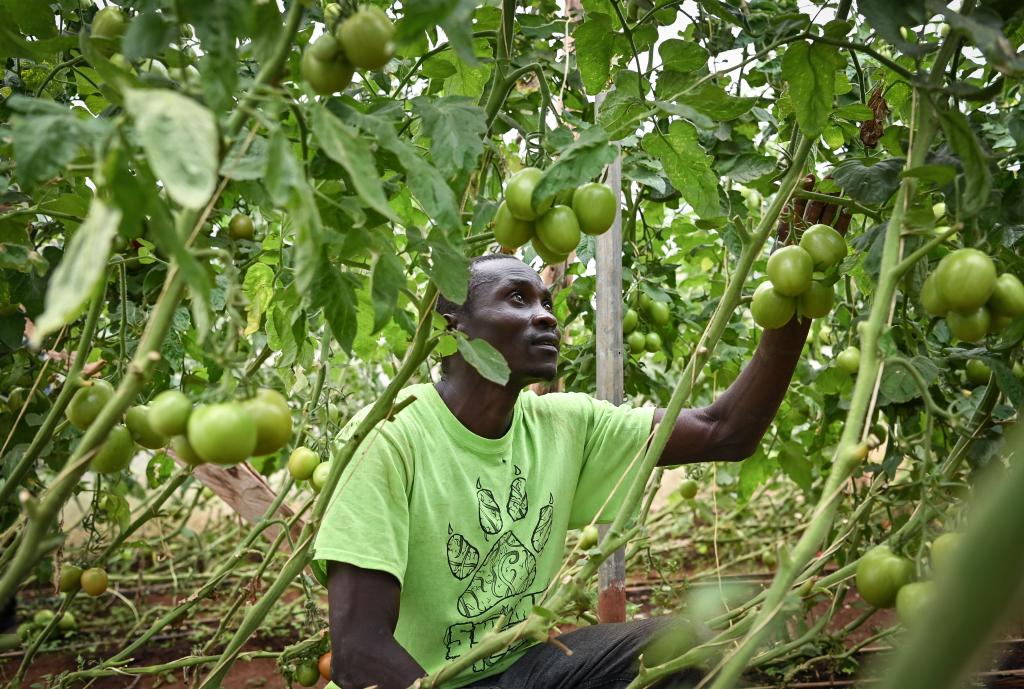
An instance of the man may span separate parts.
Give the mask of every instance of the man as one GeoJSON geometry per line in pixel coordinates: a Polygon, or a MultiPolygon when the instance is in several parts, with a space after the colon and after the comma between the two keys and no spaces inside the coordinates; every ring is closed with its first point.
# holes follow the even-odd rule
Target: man
{"type": "MultiPolygon", "coordinates": [[[[616,407],[579,393],[538,395],[522,391],[531,383],[556,377],[560,335],[549,292],[533,269],[512,256],[492,255],[473,260],[467,301],[461,307],[441,299],[437,308],[452,329],[489,342],[506,358],[511,374],[504,387],[487,381],[457,353],[444,358],[440,382],[410,386],[402,392],[416,399],[366,438],[343,474],[316,539],[315,558],[327,561],[333,677],[344,688],[404,689],[474,646],[501,618],[503,629],[522,620],[539,601],[562,561],[566,531],[594,521],[610,522],[620,507],[625,487],[612,494],[617,482],[628,487],[661,409],[616,407]]],[[[707,408],[682,410],[658,464],[672,466],[701,461],[738,461],[752,455],[780,405],[804,343],[810,322],[795,319],[782,328],[765,332],[750,364],[724,393],[707,408]]],[[[443,686],[512,689],[624,688],[636,675],[636,658],[655,632],[672,621],[665,617],[615,624],[592,625],[558,637],[572,656],[549,644],[521,645],[482,660],[443,686]]],[[[836,207],[813,203],[797,209],[807,223],[835,220],[836,207]]],[[[844,231],[849,216],[841,216],[836,224],[844,231]]],[[[354,428],[364,410],[346,428],[354,428]]]]}

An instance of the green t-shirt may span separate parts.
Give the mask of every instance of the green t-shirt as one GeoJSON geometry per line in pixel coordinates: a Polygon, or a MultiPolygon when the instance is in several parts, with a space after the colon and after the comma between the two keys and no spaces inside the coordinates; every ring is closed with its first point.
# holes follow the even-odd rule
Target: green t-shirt
{"type": "MultiPolygon", "coordinates": [[[[340,561],[393,574],[401,584],[400,611],[394,637],[429,674],[474,645],[507,612],[503,627],[516,624],[530,613],[561,565],[567,530],[590,523],[636,456],[636,461],[601,515],[601,523],[613,519],[636,471],[652,425],[653,408],[618,407],[579,393],[519,394],[510,431],[499,440],[475,436],[456,419],[430,383],[406,387],[399,396],[414,395],[416,400],[368,436],[345,469],[313,545],[316,559],[340,561]]],[[[524,642],[506,652],[476,662],[472,668],[443,685],[454,688],[503,671],[533,643],[524,642]]],[[[338,436],[341,443],[369,409],[362,410],[338,436]]]]}

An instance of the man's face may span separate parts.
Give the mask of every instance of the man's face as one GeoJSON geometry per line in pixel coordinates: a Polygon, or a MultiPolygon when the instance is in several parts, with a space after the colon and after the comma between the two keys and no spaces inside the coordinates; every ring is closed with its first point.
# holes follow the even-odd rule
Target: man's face
{"type": "Polygon", "coordinates": [[[556,376],[560,337],[557,321],[552,312],[552,299],[549,291],[535,271],[517,259],[485,261],[474,267],[473,294],[467,312],[458,317],[458,326],[468,337],[485,339],[503,355],[510,368],[510,383],[522,385],[541,380],[551,380],[556,376]]]}

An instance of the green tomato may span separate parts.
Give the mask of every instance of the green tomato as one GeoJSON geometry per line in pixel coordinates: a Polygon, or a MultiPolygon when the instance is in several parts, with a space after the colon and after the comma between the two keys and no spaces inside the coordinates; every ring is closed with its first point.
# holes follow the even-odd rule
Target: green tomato
{"type": "Polygon", "coordinates": [[[995,289],[997,276],[995,265],[991,258],[985,253],[975,249],[966,248],[954,251],[944,257],[940,262],[935,272],[938,291],[945,302],[951,309],[964,313],[974,312],[985,304],[995,289]]]}
{"type": "Polygon", "coordinates": [[[91,425],[102,409],[114,395],[114,388],[109,382],[96,378],[75,392],[65,411],[65,415],[71,425],[80,430],[85,430],[91,425]]]}
{"type": "Polygon", "coordinates": [[[104,474],[119,472],[127,468],[134,453],[134,443],[130,431],[124,426],[119,424],[114,426],[110,431],[106,439],[98,448],[90,463],[91,469],[97,473],[104,474]]]}
{"type": "Polygon", "coordinates": [[[993,292],[988,303],[988,307],[993,315],[1014,318],[1024,314],[1024,285],[1014,274],[1004,273],[998,276],[993,292]]]}
{"type": "Polygon", "coordinates": [[[992,320],[988,309],[983,306],[969,313],[962,313],[954,310],[947,313],[946,318],[947,325],[951,333],[960,340],[973,343],[982,340],[990,330],[992,320]]]}
{"type": "Polygon", "coordinates": [[[638,354],[645,351],[646,343],[646,335],[641,331],[636,330],[628,335],[627,342],[631,353],[638,354]]]}
{"type": "Polygon", "coordinates": [[[797,298],[797,309],[799,313],[808,318],[820,318],[830,314],[834,301],[834,291],[831,285],[827,285],[818,281],[812,281],[811,287],[797,298]]]}
{"type": "Polygon", "coordinates": [[[931,549],[931,561],[933,570],[937,572],[939,571],[948,570],[951,561],[960,545],[963,537],[962,534],[954,532],[948,532],[939,536],[932,542],[931,549]]]}
{"type": "Polygon", "coordinates": [[[810,288],[814,269],[814,261],[809,253],[799,246],[787,246],[770,255],[767,265],[767,275],[779,295],[790,297],[798,296],[810,288]]]}
{"type": "Polygon", "coordinates": [[[296,667],[295,674],[295,678],[297,683],[304,687],[312,687],[316,685],[320,678],[320,674],[317,663],[311,662],[303,662],[296,667]]]}
{"type": "Polygon", "coordinates": [[[696,496],[699,487],[697,482],[691,479],[686,479],[679,483],[678,492],[681,497],[688,500],[692,499],[696,496]]]}
{"type": "Polygon", "coordinates": [[[188,442],[195,451],[197,455],[207,462],[223,465],[231,465],[236,464],[250,457],[256,449],[258,430],[256,421],[242,404],[234,401],[198,406],[189,417],[187,431],[188,442]]]}
{"type": "Polygon", "coordinates": [[[125,423],[135,441],[144,448],[151,449],[158,449],[167,445],[168,438],[154,430],[149,420],[150,407],[143,405],[137,405],[128,409],[125,416],[125,423]]]}
{"type": "Polygon", "coordinates": [[[645,347],[646,351],[652,353],[660,351],[663,345],[662,340],[659,334],[654,332],[650,332],[645,335],[645,347]]]}
{"type": "Polygon", "coordinates": [[[384,66],[393,56],[395,49],[394,41],[395,27],[382,9],[374,5],[362,5],[356,12],[340,23],[336,31],[336,36],[341,43],[347,59],[352,65],[364,69],[378,69],[384,66]]]}
{"type": "Polygon", "coordinates": [[[115,39],[123,36],[127,28],[126,24],[126,20],[120,8],[113,6],[108,6],[99,10],[93,17],[91,28],[91,36],[101,38],[115,39]]]}
{"type": "Polygon", "coordinates": [[[814,270],[825,271],[841,261],[847,255],[848,249],[844,238],[832,227],[822,224],[815,224],[808,228],[801,237],[799,244],[812,258],[814,270]]]}
{"type": "Polygon", "coordinates": [[[921,581],[907,584],[900,589],[896,598],[896,609],[901,621],[908,626],[913,626],[919,622],[925,609],[930,606],[936,595],[936,587],[934,581],[921,581]]]}
{"type": "Polygon", "coordinates": [[[530,221],[521,220],[513,216],[509,210],[506,202],[502,201],[496,212],[494,220],[494,233],[496,241],[503,247],[510,248],[516,248],[523,245],[534,236],[534,224],[530,221]]]}
{"type": "Polygon", "coordinates": [[[859,369],[861,353],[859,349],[855,346],[849,346],[837,355],[836,360],[837,367],[842,371],[850,375],[855,374],[859,369]]]}
{"type": "Polygon", "coordinates": [[[177,435],[172,438],[170,442],[170,447],[174,454],[187,464],[191,466],[198,466],[204,463],[202,458],[196,452],[192,447],[185,435],[177,435]]]}
{"type": "Polygon", "coordinates": [[[568,258],[568,254],[556,252],[547,247],[536,234],[530,241],[536,253],[544,260],[546,264],[553,265],[562,263],[568,258]]]}
{"type": "Polygon", "coordinates": [[[228,229],[229,236],[233,239],[253,239],[254,233],[254,226],[250,216],[243,214],[235,214],[229,222],[228,229]]]}
{"type": "Polygon", "coordinates": [[[871,552],[861,559],[856,570],[856,586],[861,598],[874,607],[883,608],[891,607],[895,604],[898,591],[913,579],[914,566],[911,561],[896,555],[891,552],[880,551],[872,555],[871,552]]]}
{"type": "Polygon", "coordinates": [[[599,533],[597,526],[593,525],[588,525],[583,530],[578,545],[579,549],[585,551],[598,545],[599,533]]]}
{"type": "Polygon", "coordinates": [[[98,567],[94,567],[85,570],[82,574],[80,582],[82,590],[90,596],[95,597],[101,595],[107,590],[108,584],[108,575],[104,569],[98,567]]]}
{"type": "Polygon", "coordinates": [[[604,233],[612,226],[618,212],[618,206],[613,191],[608,185],[597,183],[587,183],[577,188],[573,196],[572,209],[578,220],[580,229],[583,233],[591,235],[599,235],[604,233]]]}
{"type": "Polygon", "coordinates": [[[310,479],[311,486],[315,492],[319,493],[326,483],[330,470],[330,462],[325,462],[318,465],[315,469],[310,479]]]}
{"type": "Polygon", "coordinates": [[[754,293],[750,308],[753,319],[759,326],[769,329],[775,329],[783,327],[792,319],[795,312],[796,303],[793,298],[781,295],[773,286],[772,282],[766,281],[758,286],[754,293]]]}
{"type": "MultiPolygon", "coordinates": [[[[505,200],[511,213],[518,219],[531,221],[547,212],[552,207],[553,199],[548,199],[535,208],[532,201],[533,192],[543,173],[542,171],[534,167],[527,167],[514,174],[508,179],[505,189],[505,200]]],[[[576,223],[574,215],[573,222],[576,223]]]]}
{"type": "Polygon", "coordinates": [[[966,377],[969,383],[976,386],[986,384],[990,378],[991,370],[989,366],[979,359],[970,359],[965,366],[966,377]]]}
{"type": "Polygon", "coordinates": [[[80,580],[82,572],[82,568],[74,565],[66,564],[61,567],[58,582],[58,588],[60,592],[67,593],[72,593],[80,589],[80,580]]]}
{"type": "Polygon", "coordinates": [[[62,614],[57,624],[57,628],[61,631],[67,632],[75,630],[77,627],[77,623],[76,619],[72,613],[69,611],[62,614]]]}
{"type": "Polygon", "coordinates": [[[257,456],[267,455],[275,452],[286,445],[292,436],[292,415],[286,399],[274,389],[260,389],[254,397],[245,401],[243,405],[256,422],[257,432],[257,438],[256,447],[253,454],[257,456]]]}
{"type": "Polygon", "coordinates": [[[32,620],[34,625],[39,626],[44,626],[54,619],[55,615],[53,611],[47,609],[43,609],[36,612],[33,616],[32,620]]]}
{"type": "Polygon", "coordinates": [[[568,206],[554,206],[536,220],[536,234],[544,245],[553,251],[567,254],[574,250],[580,242],[581,234],[575,215],[568,206]]]}
{"type": "Polygon", "coordinates": [[[320,464],[320,460],[317,454],[309,448],[304,446],[300,446],[295,448],[289,456],[288,465],[288,470],[293,479],[297,481],[304,480],[309,480],[313,475],[316,469],[320,464]]]}
{"type": "Polygon", "coordinates": [[[185,394],[177,390],[167,390],[160,393],[150,402],[148,420],[154,431],[164,436],[171,437],[185,433],[188,419],[193,409],[192,403],[185,394]]]}
{"type": "Polygon", "coordinates": [[[622,326],[623,330],[623,334],[627,335],[633,332],[636,328],[639,321],[639,317],[637,311],[629,307],[626,311],[623,317],[622,326]]]}
{"type": "Polygon", "coordinates": [[[341,8],[339,4],[332,1],[324,6],[323,11],[324,21],[327,27],[333,27],[337,23],[341,16],[341,8]]]}
{"type": "Polygon", "coordinates": [[[934,271],[927,276],[922,285],[920,295],[921,302],[924,309],[929,315],[940,317],[944,317],[949,310],[949,306],[945,301],[939,291],[937,286],[937,282],[934,271]]]}
{"type": "MultiPolygon", "coordinates": [[[[301,76],[318,95],[329,95],[344,90],[351,82],[354,72],[353,67],[345,61],[338,59],[323,61],[316,58],[312,51],[312,46],[304,51],[300,63],[301,76]]],[[[330,37],[327,35],[319,37],[318,42],[330,37]]]]}
{"type": "Polygon", "coordinates": [[[664,302],[652,300],[646,311],[647,319],[652,323],[658,326],[664,326],[670,321],[670,312],[668,304],[664,302]]]}

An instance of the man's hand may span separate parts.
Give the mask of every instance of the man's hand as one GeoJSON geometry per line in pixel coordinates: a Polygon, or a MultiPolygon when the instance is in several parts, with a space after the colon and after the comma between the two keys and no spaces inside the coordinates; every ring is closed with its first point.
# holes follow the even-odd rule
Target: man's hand
{"type": "MultiPolygon", "coordinates": [[[[831,226],[844,236],[848,229],[851,218],[850,210],[837,204],[831,204],[818,200],[809,201],[807,198],[797,197],[790,201],[784,209],[778,227],[779,246],[786,244],[791,228],[800,232],[811,225],[819,223],[831,226]]],[[[802,188],[806,191],[812,191],[816,180],[814,175],[807,175],[801,183],[802,188]]],[[[839,194],[829,194],[835,196],[839,194]]]]}

